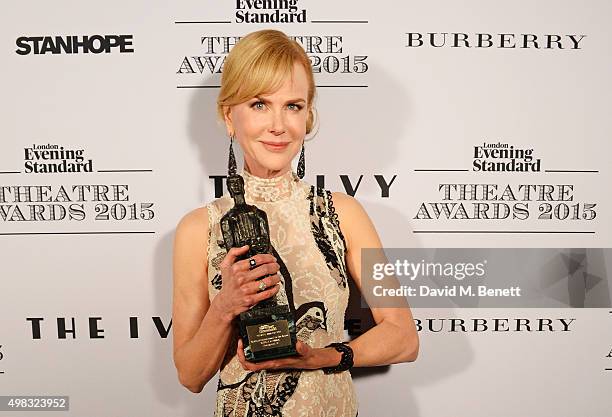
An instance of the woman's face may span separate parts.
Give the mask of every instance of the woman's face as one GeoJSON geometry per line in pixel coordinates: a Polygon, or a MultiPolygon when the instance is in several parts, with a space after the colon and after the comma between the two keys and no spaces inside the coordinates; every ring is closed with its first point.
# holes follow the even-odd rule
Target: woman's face
{"type": "Polygon", "coordinates": [[[293,68],[293,79],[287,77],[280,88],[272,94],[266,95],[260,95],[237,105],[231,106],[225,115],[228,131],[235,132],[236,138],[244,152],[245,164],[251,174],[265,178],[279,175],[289,170],[292,160],[299,151],[306,133],[306,124],[308,112],[307,102],[308,84],[305,69],[300,64],[296,63],[293,68]]]}

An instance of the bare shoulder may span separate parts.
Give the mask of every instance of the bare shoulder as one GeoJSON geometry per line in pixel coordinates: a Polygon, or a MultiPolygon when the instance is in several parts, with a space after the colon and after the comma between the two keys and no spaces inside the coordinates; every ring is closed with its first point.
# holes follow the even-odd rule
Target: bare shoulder
{"type": "Polygon", "coordinates": [[[355,197],[349,196],[348,194],[341,192],[336,192],[331,192],[334,203],[339,203],[349,201],[355,201],[357,200],[353,198],[355,197]]]}
{"type": "Polygon", "coordinates": [[[333,192],[332,195],[333,204],[339,220],[340,228],[345,238],[349,251],[354,248],[357,249],[365,246],[372,247],[379,245],[379,239],[374,226],[370,218],[360,202],[353,197],[341,192],[333,192]]]}
{"type": "Polygon", "coordinates": [[[208,216],[208,209],[204,206],[192,210],[184,215],[180,220],[176,228],[176,233],[178,234],[190,236],[195,238],[196,236],[206,237],[207,235],[209,225],[208,216]]]}
{"type": "Polygon", "coordinates": [[[208,209],[204,206],[192,210],[183,216],[177,224],[174,239],[174,261],[175,271],[187,268],[201,267],[206,265],[207,261],[209,225],[208,209]]]}
{"type": "Polygon", "coordinates": [[[350,221],[356,217],[365,216],[367,217],[367,214],[359,201],[353,197],[349,195],[342,192],[332,192],[332,198],[334,207],[341,221],[345,218],[350,221]]]}

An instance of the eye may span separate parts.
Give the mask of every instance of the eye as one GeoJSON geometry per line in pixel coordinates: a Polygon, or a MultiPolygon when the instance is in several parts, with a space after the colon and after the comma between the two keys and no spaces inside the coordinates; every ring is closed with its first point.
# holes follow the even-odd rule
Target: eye
{"type": "Polygon", "coordinates": [[[259,110],[263,109],[264,103],[261,101],[257,101],[253,103],[252,102],[251,107],[259,110]]]}
{"type": "Polygon", "coordinates": [[[290,104],[289,105],[289,106],[293,106],[293,109],[297,111],[301,110],[303,106],[293,103],[292,103],[290,104]]]}

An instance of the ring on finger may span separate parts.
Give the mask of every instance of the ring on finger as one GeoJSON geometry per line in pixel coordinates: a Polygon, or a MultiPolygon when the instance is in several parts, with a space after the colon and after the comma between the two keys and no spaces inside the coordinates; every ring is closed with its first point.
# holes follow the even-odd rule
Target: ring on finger
{"type": "Polygon", "coordinates": [[[250,258],[249,261],[250,269],[254,269],[257,265],[257,263],[255,259],[254,258],[250,258]]]}
{"type": "Polygon", "coordinates": [[[260,291],[264,291],[267,287],[266,283],[262,280],[261,280],[259,284],[258,288],[260,291]]]}

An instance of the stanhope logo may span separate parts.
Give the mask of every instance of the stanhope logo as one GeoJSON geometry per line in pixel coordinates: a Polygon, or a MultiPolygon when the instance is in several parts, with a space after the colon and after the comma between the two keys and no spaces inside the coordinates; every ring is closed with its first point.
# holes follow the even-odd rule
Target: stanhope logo
{"type": "Polygon", "coordinates": [[[33,54],[37,55],[52,54],[72,54],[89,53],[96,54],[116,52],[121,53],[133,53],[133,35],[85,35],[81,36],[74,35],[70,36],[36,36],[32,37],[22,36],[16,39],[16,44],[17,48],[15,52],[20,55],[26,55],[33,54]]]}
{"type": "Polygon", "coordinates": [[[298,9],[298,0],[236,0],[235,23],[307,23],[306,9],[298,9]]]}

